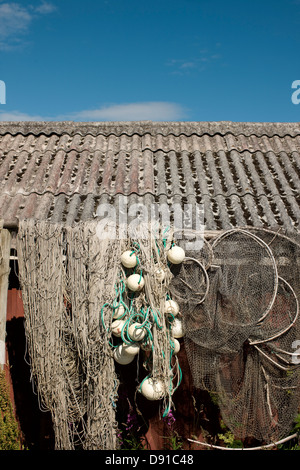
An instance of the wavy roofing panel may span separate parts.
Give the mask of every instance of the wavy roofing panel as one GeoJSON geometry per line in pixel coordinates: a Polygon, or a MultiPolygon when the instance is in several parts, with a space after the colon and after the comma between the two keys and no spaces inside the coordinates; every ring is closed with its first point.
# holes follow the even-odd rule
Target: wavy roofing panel
{"type": "Polygon", "coordinates": [[[296,123],[269,123],[193,122],[155,123],[146,121],[123,123],[42,123],[38,122],[0,123],[0,217],[7,226],[14,226],[19,218],[29,217],[71,222],[90,219],[96,214],[98,205],[105,201],[116,206],[121,196],[128,196],[129,201],[135,201],[158,204],[158,202],[203,205],[207,231],[246,225],[272,227],[281,226],[288,230],[299,230],[300,212],[299,198],[300,190],[300,125],[296,123]]]}

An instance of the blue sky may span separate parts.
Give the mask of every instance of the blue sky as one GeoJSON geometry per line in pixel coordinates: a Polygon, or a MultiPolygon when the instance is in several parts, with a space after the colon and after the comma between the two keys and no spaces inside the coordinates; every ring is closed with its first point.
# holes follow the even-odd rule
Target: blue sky
{"type": "Polygon", "coordinates": [[[48,0],[14,1],[0,0],[0,79],[5,85],[5,103],[0,103],[0,120],[40,120],[113,121],[149,120],[158,121],[270,121],[293,122],[300,121],[300,104],[292,103],[293,82],[300,79],[300,0],[214,0],[139,0],[48,0]]]}

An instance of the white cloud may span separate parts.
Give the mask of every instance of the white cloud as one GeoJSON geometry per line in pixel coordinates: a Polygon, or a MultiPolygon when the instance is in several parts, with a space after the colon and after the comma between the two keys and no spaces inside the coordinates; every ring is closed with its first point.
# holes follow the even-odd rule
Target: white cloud
{"type": "Polygon", "coordinates": [[[38,115],[31,115],[17,111],[0,111],[0,122],[3,121],[44,121],[45,119],[38,115]]]}
{"type": "MultiPolygon", "coordinates": [[[[168,66],[172,74],[183,75],[188,75],[193,72],[200,72],[206,69],[209,65],[218,60],[221,59],[221,55],[217,52],[212,52],[205,49],[200,49],[197,57],[194,57],[178,59],[173,58],[166,61],[166,66],[168,66]]],[[[216,44],[216,48],[220,46],[220,44],[216,44]]]]}
{"type": "Polygon", "coordinates": [[[32,19],[32,15],[24,8],[20,4],[14,3],[4,3],[0,5],[0,38],[7,38],[15,34],[22,33],[27,30],[30,23],[32,19]]]}
{"type": "Polygon", "coordinates": [[[178,104],[170,102],[164,102],[161,101],[157,102],[142,102],[122,104],[115,104],[92,110],[84,110],[68,116],[74,120],[115,121],[134,121],[141,120],[164,121],[181,119],[185,113],[182,107],[178,104]]]}
{"type": "Polygon", "coordinates": [[[142,120],[159,121],[173,121],[182,120],[185,115],[185,110],[179,104],[168,102],[136,102],[138,103],[118,104],[107,106],[92,110],[85,110],[73,113],[51,117],[32,115],[18,111],[0,111],[0,121],[138,121],[142,120]]]}
{"type": "Polygon", "coordinates": [[[24,8],[20,3],[14,2],[10,3],[6,2],[0,4],[0,50],[9,50],[24,45],[23,39],[24,34],[28,33],[32,21],[42,14],[47,14],[53,12],[56,8],[54,5],[45,1],[36,7],[29,6],[24,8]]]}
{"type": "Polygon", "coordinates": [[[45,14],[51,13],[56,10],[56,6],[51,3],[45,1],[40,5],[35,8],[36,13],[45,14]]]}
{"type": "Polygon", "coordinates": [[[189,59],[172,59],[167,61],[166,65],[171,68],[171,73],[181,75],[188,74],[192,71],[196,71],[199,70],[200,66],[203,67],[201,63],[206,60],[203,58],[193,58],[189,59]]]}

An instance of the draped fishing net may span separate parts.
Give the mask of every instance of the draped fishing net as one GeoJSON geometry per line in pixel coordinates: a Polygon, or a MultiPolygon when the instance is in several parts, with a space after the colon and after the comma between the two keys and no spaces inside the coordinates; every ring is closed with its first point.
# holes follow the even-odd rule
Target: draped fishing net
{"type": "Polygon", "coordinates": [[[300,270],[300,244],[288,236],[266,230],[248,227],[226,231],[209,241],[193,231],[180,238],[173,230],[153,231],[153,227],[141,224],[124,237],[113,236],[113,230],[105,235],[96,220],[71,227],[47,222],[21,221],[17,241],[19,272],[25,311],[25,329],[33,378],[37,385],[41,406],[51,411],[57,449],[118,449],[116,417],[119,381],[117,363],[125,366],[135,360],[145,371],[136,391],[150,400],[159,400],[166,417],[173,406],[172,398],[181,381],[182,374],[176,352],[176,339],[184,337],[185,348],[195,387],[216,394],[224,422],[237,438],[253,437],[261,441],[275,441],[289,433],[300,404],[299,355],[300,326],[299,322],[300,270]],[[169,261],[169,250],[174,244],[185,249],[185,258],[177,264],[169,261]],[[125,251],[136,260],[129,267],[121,261],[125,251]],[[178,308],[169,308],[172,300],[178,308]]]}
{"type": "Polygon", "coordinates": [[[116,371],[116,361],[129,363],[129,347],[138,351],[137,358],[146,369],[146,375],[136,390],[142,393],[149,378],[155,386],[151,393],[159,392],[153,399],[160,399],[166,416],[172,405],[172,395],[181,382],[181,370],[175,353],[175,340],[172,334],[173,315],[165,311],[165,303],[168,298],[169,283],[172,276],[167,258],[167,251],[172,243],[172,232],[162,236],[154,235],[150,226],[140,226],[132,231],[126,238],[113,236],[113,231],[103,232],[97,220],[70,226],[28,220],[20,221],[17,242],[19,273],[25,313],[25,330],[32,375],[37,388],[41,407],[51,411],[54,429],[56,449],[118,449],[116,417],[119,381],[116,371]],[[120,261],[122,255],[126,250],[135,255],[138,264],[131,268],[124,267],[120,261]],[[139,283],[143,281],[143,288],[136,291],[128,289],[130,275],[136,275],[139,283]],[[122,327],[116,336],[115,321],[121,322],[122,327]],[[126,348],[125,355],[118,355],[121,347],[126,348]],[[132,325],[137,337],[130,333],[132,325]],[[142,330],[145,336],[138,337],[142,330]]]}
{"type": "MultiPolygon", "coordinates": [[[[252,437],[262,441],[275,441],[289,433],[300,405],[299,354],[300,325],[298,313],[300,261],[300,245],[288,237],[269,231],[248,228],[227,231],[211,241],[213,260],[207,271],[208,279],[208,289],[204,301],[198,304],[196,308],[186,309],[184,317],[185,345],[195,387],[206,390],[216,395],[223,420],[236,437],[242,439],[252,437]]],[[[195,281],[190,273],[189,282],[197,291],[199,285],[197,273],[195,281]]]]}
{"type": "Polygon", "coordinates": [[[60,449],[73,449],[79,445],[85,449],[112,449],[116,447],[115,429],[116,425],[114,409],[118,384],[107,335],[99,322],[99,306],[107,299],[113,298],[114,292],[113,286],[117,275],[115,258],[121,248],[119,244],[109,239],[99,241],[95,233],[95,224],[89,224],[63,230],[61,226],[42,222],[25,221],[20,223],[17,245],[19,264],[19,272],[25,311],[25,329],[33,377],[36,381],[42,407],[51,411],[55,435],[55,448],[60,449]]]}

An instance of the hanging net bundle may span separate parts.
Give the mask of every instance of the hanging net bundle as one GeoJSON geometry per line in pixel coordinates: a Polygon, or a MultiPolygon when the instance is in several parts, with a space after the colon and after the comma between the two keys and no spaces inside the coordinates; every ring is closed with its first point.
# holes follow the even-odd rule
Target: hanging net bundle
{"type": "Polygon", "coordinates": [[[55,449],[83,449],[102,450],[118,448],[116,415],[118,398],[119,379],[116,370],[116,363],[125,365],[137,358],[143,365],[146,373],[137,390],[150,400],[160,400],[166,416],[172,405],[172,396],[181,381],[181,371],[175,351],[176,338],[182,337],[182,330],[176,333],[173,327],[179,311],[169,310],[166,302],[171,300],[169,286],[172,275],[167,253],[173,242],[171,231],[164,232],[161,237],[147,225],[133,229],[126,238],[112,236],[113,232],[103,233],[96,220],[71,226],[26,220],[20,221],[17,242],[19,273],[25,313],[25,330],[32,374],[42,408],[51,412],[55,436],[55,449]],[[127,262],[121,259],[127,253],[127,262]]]}
{"type": "Polygon", "coordinates": [[[116,447],[115,430],[117,426],[115,419],[115,403],[118,384],[114,369],[114,365],[106,332],[99,321],[99,309],[104,301],[113,298],[114,292],[113,286],[117,277],[117,263],[113,258],[118,256],[120,245],[113,240],[99,240],[95,234],[95,224],[87,224],[63,230],[61,226],[42,222],[26,221],[20,223],[17,246],[19,263],[19,272],[25,312],[25,330],[33,378],[36,382],[42,408],[51,411],[55,435],[55,448],[60,449],[73,449],[77,446],[86,449],[112,449],[116,447]]]}

